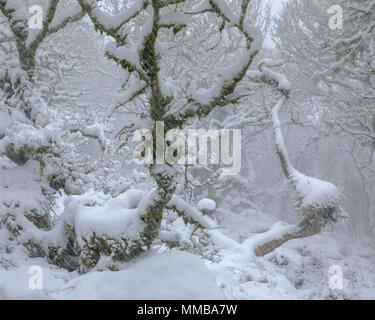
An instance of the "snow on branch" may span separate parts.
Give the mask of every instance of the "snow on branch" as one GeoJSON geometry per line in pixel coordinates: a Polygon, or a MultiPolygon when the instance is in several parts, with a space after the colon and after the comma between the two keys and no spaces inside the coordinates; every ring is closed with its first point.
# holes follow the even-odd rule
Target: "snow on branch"
{"type": "Polygon", "coordinates": [[[29,14],[27,9],[28,7],[24,1],[14,0],[0,0],[0,11],[8,21],[10,25],[10,29],[16,40],[22,67],[29,72],[35,67],[35,55],[39,46],[47,36],[63,28],[69,23],[77,21],[84,16],[83,11],[81,11],[79,7],[73,7],[60,16],[56,16],[57,7],[60,0],[50,0],[47,4],[41,29],[32,29],[28,28],[28,24],[29,14]]]}
{"type": "MultiPolygon", "coordinates": [[[[116,14],[109,14],[95,6],[91,12],[92,17],[94,17],[99,24],[103,25],[106,29],[119,30],[123,25],[127,23],[132,19],[136,17],[140,12],[146,8],[149,2],[145,0],[137,0],[131,7],[120,13],[116,14]]],[[[92,6],[93,1],[87,0],[82,1],[88,5],[92,6]]]]}
{"type": "Polygon", "coordinates": [[[251,26],[247,23],[244,20],[250,1],[246,0],[243,0],[241,8],[241,13],[240,18],[234,14],[232,9],[228,7],[224,0],[209,0],[210,8],[224,20],[222,21],[229,23],[229,25],[237,28],[246,38],[248,42],[248,46],[256,42],[256,46],[260,47],[263,41],[261,31],[257,28],[251,26]]]}
{"type": "MultiPolygon", "coordinates": [[[[326,63],[323,70],[318,73],[317,76],[328,76],[334,74],[340,69],[357,60],[363,60],[366,64],[368,59],[373,58],[375,52],[374,50],[375,28],[375,1],[369,0],[362,0],[363,5],[351,4],[344,4],[346,16],[345,17],[345,24],[353,26],[351,27],[349,32],[342,33],[330,41],[330,45],[323,50],[323,54],[329,53],[335,58],[333,63],[326,63]]],[[[351,72],[359,72],[355,70],[348,70],[351,72]]]]}
{"type": "Polygon", "coordinates": [[[259,69],[263,77],[269,81],[277,84],[278,89],[283,95],[272,110],[272,121],[276,147],[282,166],[284,174],[292,183],[301,199],[300,204],[303,207],[308,207],[310,206],[322,208],[320,207],[335,206],[341,200],[341,194],[337,187],[331,183],[304,175],[294,168],[289,158],[281,129],[281,123],[279,118],[279,114],[291,89],[291,85],[286,77],[282,74],[271,71],[268,67],[268,65],[276,65],[270,63],[270,61],[262,60],[259,64],[259,69]]]}
{"type": "Polygon", "coordinates": [[[14,35],[16,37],[22,41],[25,41],[27,36],[27,22],[28,14],[25,6],[23,2],[19,0],[10,1],[6,0],[0,0],[0,11],[9,22],[11,31],[14,35]]]}
{"type": "Polygon", "coordinates": [[[175,12],[171,11],[173,12],[168,12],[168,14],[165,14],[161,16],[159,22],[161,27],[168,28],[175,28],[176,31],[179,26],[181,28],[186,26],[188,22],[189,16],[189,15],[182,12],[175,12]]]}
{"type": "Polygon", "coordinates": [[[140,81],[136,79],[132,78],[132,81],[128,81],[129,85],[125,91],[125,92],[121,94],[120,99],[122,102],[113,107],[113,108],[110,114],[112,115],[120,108],[128,103],[132,101],[137,97],[145,92],[146,86],[146,85],[144,81],[140,81]]]}
{"type": "Polygon", "coordinates": [[[267,82],[270,84],[276,84],[278,89],[281,93],[287,97],[288,96],[291,89],[291,84],[285,75],[275,72],[268,68],[273,67],[275,67],[280,65],[284,62],[282,61],[273,61],[269,59],[264,59],[259,62],[258,67],[259,71],[260,71],[263,78],[263,81],[267,82]]]}
{"type": "Polygon", "coordinates": [[[149,79],[142,65],[140,55],[144,45],[145,39],[149,36],[152,31],[154,19],[152,10],[145,23],[144,24],[139,36],[139,40],[135,43],[126,37],[129,35],[121,33],[121,28],[131,20],[139,15],[141,11],[145,10],[149,6],[149,2],[141,0],[136,2],[133,6],[118,14],[112,15],[99,8],[99,7],[96,1],[88,0],[78,0],[82,10],[86,12],[90,18],[96,29],[112,38],[115,42],[109,43],[106,48],[106,56],[114,61],[130,72],[135,72],[144,82],[149,83],[149,79]]]}
{"type": "Polygon", "coordinates": [[[84,11],[82,11],[80,7],[75,6],[66,10],[66,11],[55,17],[51,23],[48,29],[48,35],[55,33],[62,29],[70,23],[76,22],[83,18],[85,14],[84,11]]]}
{"type": "Polygon", "coordinates": [[[194,106],[175,116],[169,117],[181,119],[184,121],[192,117],[202,117],[206,116],[214,109],[218,106],[224,106],[237,103],[243,97],[233,95],[238,85],[244,78],[251,64],[261,48],[263,41],[263,34],[258,28],[252,27],[243,21],[250,1],[243,1],[241,18],[236,16],[224,1],[220,0],[208,0],[208,2],[202,2],[200,10],[202,11],[196,13],[211,11],[218,15],[223,21],[236,28],[243,35],[246,40],[246,51],[236,63],[229,67],[219,69],[217,75],[218,79],[209,89],[199,88],[192,88],[188,101],[194,106]]]}
{"type": "Polygon", "coordinates": [[[284,175],[295,189],[298,202],[298,206],[302,212],[302,218],[298,225],[292,226],[275,227],[261,236],[255,248],[256,255],[261,256],[267,254],[287,241],[292,239],[310,236],[319,233],[323,226],[342,217],[340,203],[343,197],[339,189],[332,183],[305,175],[295,169],[290,160],[285,144],[281,128],[281,123],[279,118],[279,114],[290,92],[291,85],[285,76],[269,69],[270,66],[275,66],[281,64],[270,60],[262,60],[258,67],[261,79],[265,82],[272,85],[276,85],[282,96],[278,101],[272,111],[272,117],[273,129],[276,151],[279,157],[284,175]]]}
{"type": "Polygon", "coordinates": [[[200,211],[179,197],[175,195],[174,194],[170,202],[168,203],[167,208],[175,211],[181,215],[186,217],[192,219],[193,222],[201,225],[206,228],[212,229],[212,228],[216,227],[216,225],[214,221],[208,217],[203,215],[200,211]]]}
{"type": "Polygon", "coordinates": [[[215,11],[232,25],[238,25],[239,23],[239,17],[234,14],[233,10],[231,10],[225,2],[224,0],[210,0],[209,2],[214,11],[215,11]]]}
{"type": "Polygon", "coordinates": [[[33,30],[29,30],[28,39],[27,37],[26,45],[30,48],[36,48],[44,39],[47,35],[49,26],[54,18],[56,13],[57,7],[59,0],[50,0],[48,3],[47,9],[45,11],[42,29],[40,30],[37,29],[33,30]]]}
{"type": "MultiPolygon", "coordinates": [[[[165,1],[151,6],[149,1],[138,1],[131,7],[116,15],[111,15],[101,9],[96,1],[88,0],[78,0],[83,10],[87,13],[97,29],[111,37],[114,41],[106,46],[106,55],[128,71],[137,74],[139,78],[145,82],[146,86],[157,92],[161,91],[159,80],[155,81],[155,76],[158,71],[158,58],[156,54],[154,40],[159,29],[173,27],[174,31],[179,31],[181,26],[187,25],[189,14],[196,14],[175,11],[166,13],[159,12],[160,8],[185,1],[165,1]],[[120,30],[123,26],[147,8],[147,17],[135,42],[120,30]]],[[[263,36],[260,30],[249,26],[244,20],[244,18],[250,1],[244,1],[241,10],[241,16],[237,17],[224,1],[214,0],[209,0],[199,7],[206,8],[217,15],[225,22],[239,30],[246,41],[246,49],[241,58],[230,67],[218,69],[218,81],[209,89],[196,88],[191,90],[188,101],[193,107],[178,114],[168,115],[166,121],[170,120],[170,123],[183,123],[189,118],[206,116],[216,107],[237,103],[242,97],[234,94],[237,86],[243,79],[254,58],[260,50],[263,40],[263,36]]],[[[133,92],[137,94],[143,93],[143,88],[133,92]]]]}
{"type": "Polygon", "coordinates": [[[134,5],[122,12],[117,14],[111,14],[106,12],[98,7],[98,1],[94,0],[78,0],[81,7],[87,13],[97,29],[118,40],[122,37],[116,32],[123,26],[138,15],[143,10],[149,5],[149,1],[143,0],[137,0],[134,5]]]}
{"type": "Polygon", "coordinates": [[[85,128],[77,129],[71,129],[71,132],[74,133],[78,132],[78,133],[82,134],[82,136],[93,139],[96,139],[100,145],[103,152],[106,148],[106,140],[103,128],[99,123],[95,123],[95,124],[88,126],[83,127],[85,128]]]}

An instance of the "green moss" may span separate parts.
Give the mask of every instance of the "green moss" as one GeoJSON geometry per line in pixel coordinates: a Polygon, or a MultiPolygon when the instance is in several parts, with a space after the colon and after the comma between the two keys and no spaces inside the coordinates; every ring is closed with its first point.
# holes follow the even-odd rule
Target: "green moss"
{"type": "Polygon", "coordinates": [[[23,145],[22,147],[15,149],[15,148],[14,144],[10,144],[6,146],[4,155],[12,161],[18,165],[25,165],[28,160],[33,159],[39,162],[42,170],[45,166],[45,163],[43,159],[43,155],[49,152],[49,148],[47,147],[40,147],[36,149],[33,148],[27,145],[23,145]]]}
{"type": "Polygon", "coordinates": [[[96,266],[102,255],[112,257],[113,261],[118,261],[125,262],[130,260],[144,251],[145,246],[142,240],[133,240],[122,238],[117,239],[104,236],[99,236],[94,233],[88,238],[83,238],[84,245],[79,248],[79,269],[80,273],[85,273],[87,272],[96,266]]]}
{"type": "Polygon", "coordinates": [[[141,235],[144,244],[149,248],[151,245],[154,239],[156,239],[159,233],[161,222],[163,217],[164,203],[163,201],[157,201],[154,205],[150,206],[147,210],[146,214],[142,218],[146,225],[144,230],[141,235]]]}

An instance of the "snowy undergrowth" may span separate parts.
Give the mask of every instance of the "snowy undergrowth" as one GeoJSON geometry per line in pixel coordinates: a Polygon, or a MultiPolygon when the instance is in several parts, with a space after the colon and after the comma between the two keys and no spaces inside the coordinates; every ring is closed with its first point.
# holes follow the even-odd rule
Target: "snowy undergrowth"
{"type": "Polygon", "coordinates": [[[219,264],[208,263],[208,267],[214,274],[226,297],[232,299],[375,299],[375,278],[374,274],[375,265],[373,240],[359,239],[353,242],[353,239],[338,239],[327,232],[304,239],[292,240],[264,257],[249,257],[240,245],[236,250],[229,248],[222,250],[224,258],[219,264]],[[329,290],[330,266],[340,266],[343,271],[343,290],[329,290]]]}
{"type": "MultiPolygon", "coordinates": [[[[109,271],[107,266],[112,266],[111,258],[103,255],[95,268],[84,275],[80,275],[77,271],[69,272],[47,263],[44,259],[27,257],[26,251],[20,247],[10,253],[0,252],[0,299],[220,299],[224,298],[233,299],[375,299],[375,248],[373,240],[364,238],[356,239],[351,238],[343,225],[339,226],[340,230],[333,231],[328,229],[319,235],[303,239],[292,240],[264,257],[256,257],[251,250],[261,233],[282,224],[273,225],[276,220],[272,216],[252,209],[237,213],[218,211],[208,219],[216,219],[217,226],[200,233],[195,226],[168,210],[163,221],[161,235],[172,231],[178,236],[175,240],[181,244],[176,248],[170,248],[162,240],[156,240],[154,248],[129,262],[116,262],[117,271],[109,271]],[[43,290],[30,290],[28,285],[30,277],[29,268],[32,264],[43,267],[43,290]],[[343,290],[329,290],[329,268],[332,264],[343,268],[343,290]],[[199,242],[203,247],[197,249],[199,242]],[[236,218],[240,217],[240,224],[236,218]]],[[[86,219],[89,211],[95,212],[94,221],[101,214],[105,216],[119,215],[126,207],[128,215],[136,207],[141,195],[138,191],[133,190],[115,199],[106,199],[104,195],[95,197],[96,201],[81,209],[81,217],[86,219]]],[[[115,223],[115,230],[120,230],[121,219],[115,223]]],[[[71,200],[65,202],[68,208],[71,204],[71,200]]],[[[103,227],[107,227],[103,219],[103,227]]]]}
{"type": "Polygon", "coordinates": [[[216,244],[221,246],[220,254],[223,259],[218,263],[207,262],[207,266],[214,274],[226,297],[230,299],[375,299],[375,246],[373,238],[352,238],[344,222],[337,223],[334,227],[326,227],[322,233],[308,238],[291,240],[264,257],[256,257],[251,252],[258,239],[263,237],[263,232],[267,230],[277,230],[285,225],[281,223],[275,223],[276,219],[269,214],[259,212],[255,210],[245,210],[239,214],[232,213],[225,210],[218,213],[219,225],[225,225],[225,229],[211,231],[216,244]],[[330,275],[329,270],[331,266],[338,266],[342,268],[343,274],[343,290],[329,290],[329,283],[330,275]],[[237,238],[238,242],[231,239],[237,238]]]}

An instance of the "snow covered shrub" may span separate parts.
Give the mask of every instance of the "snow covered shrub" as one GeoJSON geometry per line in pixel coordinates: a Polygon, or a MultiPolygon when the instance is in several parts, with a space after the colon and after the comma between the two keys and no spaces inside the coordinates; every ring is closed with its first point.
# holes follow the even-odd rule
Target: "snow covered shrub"
{"type": "Polygon", "coordinates": [[[160,249],[171,248],[178,248],[178,249],[199,255],[203,258],[214,262],[218,260],[217,253],[218,251],[214,244],[209,232],[217,226],[216,221],[214,220],[208,215],[203,214],[200,210],[187,202],[175,194],[167,205],[163,217],[163,219],[158,237],[155,243],[156,246],[161,245],[160,249]]]}
{"type": "Polygon", "coordinates": [[[0,71],[0,102],[1,100],[0,111],[6,120],[2,122],[0,129],[0,152],[18,165],[23,165],[30,159],[40,160],[39,156],[47,151],[51,144],[52,130],[48,131],[48,126],[50,119],[50,115],[48,114],[47,107],[42,99],[33,90],[33,85],[28,79],[27,74],[21,70],[17,69],[0,71]]]}
{"type": "MultiPolygon", "coordinates": [[[[27,206],[28,210],[23,212],[28,219],[34,223],[36,227],[46,230],[52,227],[51,218],[51,210],[55,199],[54,192],[62,187],[73,189],[73,180],[70,184],[66,183],[74,176],[74,171],[62,169],[69,164],[68,160],[74,156],[74,152],[66,153],[69,146],[61,138],[64,130],[55,113],[47,107],[32,83],[29,79],[27,73],[17,68],[10,71],[0,72],[0,114],[4,120],[0,126],[0,154],[10,160],[16,167],[12,169],[4,168],[4,177],[17,172],[15,176],[20,179],[20,183],[13,184],[12,193],[17,194],[23,194],[23,189],[36,190],[27,197],[19,197],[17,206],[22,208],[27,206]],[[32,195],[36,196],[34,208],[29,208],[27,200],[32,195]],[[65,179],[60,184],[56,179],[62,171],[65,179]],[[23,182],[23,175],[28,182],[23,182]],[[17,185],[21,190],[16,190],[17,185]]],[[[21,234],[25,230],[21,223],[17,228],[21,234]]],[[[19,222],[21,218],[16,218],[15,221],[19,222]]]]}
{"type": "Polygon", "coordinates": [[[25,165],[6,169],[0,169],[0,229],[8,231],[8,240],[5,245],[7,250],[13,249],[15,245],[22,244],[29,250],[31,256],[43,256],[44,252],[37,240],[40,234],[44,231],[50,230],[52,226],[52,221],[50,213],[51,209],[51,194],[48,184],[40,173],[40,167],[38,162],[29,160],[25,165]]]}
{"type": "Polygon", "coordinates": [[[176,248],[180,250],[189,252],[200,256],[204,259],[214,262],[217,262],[218,258],[217,253],[219,251],[215,245],[209,233],[209,228],[204,227],[200,224],[191,220],[187,220],[186,217],[177,215],[174,211],[167,210],[164,215],[165,218],[160,229],[158,240],[160,241],[154,241],[157,248],[159,245],[161,250],[168,248],[176,248]]]}
{"type": "Polygon", "coordinates": [[[114,198],[108,195],[91,191],[82,195],[71,196],[66,201],[63,215],[64,229],[67,238],[72,244],[79,256],[79,269],[81,273],[85,273],[95,267],[100,259],[105,256],[110,257],[114,262],[119,261],[127,261],[148,248],[154,238],[149,238],[150,230],[150,217],[142,216],[144,202],[150,201],[150,195],[145,195],[141,190],[129,190],[114,198]]]}

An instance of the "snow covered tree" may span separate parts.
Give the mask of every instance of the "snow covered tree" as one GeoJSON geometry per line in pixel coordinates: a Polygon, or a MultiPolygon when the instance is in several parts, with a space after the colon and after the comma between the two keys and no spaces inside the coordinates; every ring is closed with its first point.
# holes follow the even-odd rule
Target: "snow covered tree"
{"type": "MultiPolygon", "coordinates": [[[[262,43],[262,34],[255,28],[250,26],[247,19],[248,0],[236,6],[236,14],[222,1],[189,2],[185,1],[136,1],[128,8],[124,8],[120,13],[112,14],[106,10],[106,2],[79,0],[81,7],[89,16],[97,30],[112,38],[112,42],[107,45],[106,55],[131,74],[131,82],[127,92],[129,102],[142,95],[147,101],[141,107],[148,116],[147,126],[151,128],[152,138],[150,142],[153,147],[152,158],[156,159],[156,137],[164,136],[169,129],[180,129],[192,118],[207,116],[214,109],[236,103],[242,98],[242,93],[235,90],[244,78],[253,60],[259,51],[262,43]],[[199,84],[186,77],[182,80],[166,79],[162,74],[165,43],[176,41],[182,44],[187,41],[184,46],[188,49],[190,34],[196,35],[198,30],[208,25],[210,33],[235,37],[240,45],[237,50],[241,55],[234,65],[217,70],[218,81],[210,81],[208,89],[198,88],[199,84]],[[157,131],[157,125],[159,121],[164,123],[162,131],[157,131]]],[[[144,244],[149,247],[158,234],[165,206],[171,201],[176,188],[176,169],[173,165],[149,164],[150,173],[157,183],[157,188],[142,203],[143,212],[139,212],[146,225],[141,237],[144,244]]],[[[174,64],[182,73],[186,67],[178,62],[174,64]]]]}
{"type": "Polygon", "coordinates": [[[50,110],[40,95],[35,85],[36,58],[38,50],[47,37],[59,31],[68,24],[81,19],[84,15],[79,6],[71,7],[57,15],[59,0],[44,1],[42,8],[44,8],[37,28],[31,28],[29,24],[31,15],[29,14],[30,2],[21,0],[1,0],[0,5],[2,51],[1,55],[7,63],[1,66],[0,75],[0,115],[2,120],[0,127],[0,154],[10,160],[12,169],[6,170],[2,187],[8,191],[2,193],[3,199],[1,206],[1,226],[9,231],[11,241],[25,245],[29,250],[32,256],[45,256],[47,251],[40,243],[37,229],[49,230],[52,226],[51,211],[54,201],[54,192],[51,187],[50,179],[53,175],[51,165],[59,156],[58,146],[61,142],[59,134],[59,123],[53,110],[50,110]],[[13,193],[18,194],[20,189],[30,190],[30,188],[34,191],[27,196],[14,199],[13,193]],[[21,178],[23,171],[26,177],[15,183],[6,178],[12,174],[21,178]]]}
{"type": "MultiPolygon", "coordinates": [[[[312,121],[305,120],[300,123],[302,126],[313,125],[317,131],[312,142],[320,143],[325,137],[334,135],[340,139],[347,156],[354,157],[352,164],[354,171],[360,170],[362,176],[371,176],[374,166],[373,158],[374,148],[374,120],[375,74],[373,68],[375,62],[374,45],[375,33],[374,22],[374,1],[305,1],[301,0],[286,3],[276,23],[274,38],[280,53],[287,62],[288,67],[298,71],[299,75],[295,82],[300,87],[299,91],[304,92],[304,99],[295,103],[301,106],[305,106],[310,109],[309,116],[312,121]],[[343,10],[343,29],[331,30],[328,24],[330,15],[326,10],[333,5],[340,5],[343,10]],[[353,140],[358,146],[352,153],[352,143],[348,140],[353,140]]],[[[365,208],[366,216],[363,220],[368,231],[371,235],[370,213],[365,208]]]]}
{"type": "MultiPolygon", "coordinates": [[[[140,202],[138,212],[145,224],[140,237],[139,250],[130,250],[136,253],[150,247],[152,242],[158,235],[165,208],[171,208],[183,215],[201,217],[190,206],[175,195],[177,176],[177,158],[176,165],[158,163],[159,152],[169,147],[168,142],[158,146],[158,141],[164,141],[165,134],[171,129],[182,130],[193,119],[207,117],[214,109],[243,102],[248,96],[246,92],[247,81],[262,81],[273,84],[277,81],[280,92],[284,95],[272,114],[277,148],[284,174],[295,188],[300,200],[300,207],[303,212],[301,222],[298,226],[288,227],[273,243],[266,240],[257,247],[256,254],[261,255],[271,251],[289,239],[317,234],[325,223],[338,219],[340,191],[332,184],[305,176],[292,167],[283,144],[277,114],[290,89],[290,85],[286,78],[268,69],[268,63],[261,64],[258,72],[249,72],[250,67],[261,48],[263,37],[262,32],[249,22],[247,13],[250,2],[244,1],[228,5],[225,1],[212,0],[196,1],[173,0],[135,1],[124,6],[120,12],[111,9],[106,1],[78,0],[83,10],[87,13],[97,30],[111,38],[106,48],[106,56],[129,72],[130,76],[125,88],[128,99],[117,107],[131,103],[138,112],[143,114],[143,120],[139,123],[150,129],[144,134],[145,141],[143,145],[151,160],[147,166],[158,187],[140,202]],[[204,27],[203,39],[216,34],[218,39],[213,47],[205,46],[201,55],[194,53],[190,42],[200,37],[204,27]],[[217,55],[210,55],[210,50],[221,49],[221,59],[217,59],[217,55]],[[194,65],[193,55],[202,58],[203,63],[194,65]],[[177,44],[182,55],[174,54],[177,44]],[[177,77],[167,73],[172,68],[177,77]],[[231,42],[237,43],[232,50],[231,42]],[[306,189],[310,183],[312,189],[306,189]],[[159,123],[163,123],[162,130],[159,123]]],[[[127,123],[119,135],[125,134],[137,125],[127,123]]]]}
{"type": "MultiPolygon", "coordinates": [[[[42,42],[50,35],[58,31],[70,23],[82,18],[83,14],[78,7],[72,8],[57,17],[56,12],[59,1],[47,1],[42,23],[41,29],[31,29],[28,24],[29,18],[29,4],[24,1],[4,1],[0,1],[0,11],[5,18],[9,29],[7,33],[15,47],[18,59],[16,64],[3,67],[1,71],[1,87],[3,94],[3,107],[9,109],[9,114],[20,113],[25,119],[14,124],[20,126],[22,122],[23,128],[41,134],[41,129],[46,127],[50,121],[47,107],[35,91],[33,87],[35,68],[36,53],[42,42]]],[[[21,139],[19,133],[17,137],[9,138],[6,134],[8,141],[2,140],[2,148],[4,155],[17,164],[23,164],[36,155],[44,152],[48,149],[47,142],[33,145],[24,141],[12,141],[12,139],[21,139]]],[[[7,127],[3,126],[1,135],[4,136],[4,131],[7,127]]],[[[49,140],[46,136],[44,140],[49,140]]],[[[16,132],[20,130],[13,130],[16,132]]]]}
{"type": "Polygon", "coordinates": [[[375,17],[375,4],[372,0],[360,1],[353,0],[331,1],[308,1],[301,0],[286,3],[276,23],[275,36],[279,51],[291,64],[298,65],[305,75],[313,78],[315,85],[312,89],[313,94],[321,97],[334,108],[328,108],[325,119],[328,125],[333,126],[358,140],[361,144],[373,147],[374,137],[374,120],[375,116],[373,107],[375,94],[375,55],[374,50],[375,28],[373,21],[375,17]],[[343,29],[331,30],[328,25],[329,15],[326,11],[333,5],[340,5],[343,10],[343,29]]]}
{"type": "Polygon", "coordinates": [[[3,0],[0,3],[0,8],[1,12],[8,22],[10,31],[14,38],[21,68],[27,73],[29,79],[32,78],[35,67],[35,59],[36,53],[40,45],[47,37],[63,28],[69,23],[77,21],[83,17],[83,13],[77,5],[60,15],[56,15],[56,11],[60,0],[55,0],[45,1],[46,6],[42,16],[41,27],[31,29],[29,26],[29,9],[31,5],[28,1],[20,0],[11,1],[3,0]]]}
{"type": "Polygon", "coordinates": [[[339,189],[332,183],[307,176],[295,169],[290,160],[281,129],[281,123],[279,118],[279,114],[291,90],[291,84],[287,78],[283,74],[275,72],[270,68],[278,66],[283,62],[265,59],[258,64],[259,73],[254,75],[254,79],[275,86],[281,97],[272,110],[272,120],[276,151],[280,160],[283,173],[295,190],[297,198],[297,207],[301,212],[300,222],[296,225],[282,227],[278,226],[261,236],[260,240],[255,249],[256,255],[261,256],[267,254],[287,241],[291,239],[307,237],[317,234],[327,224],[345,216],[342,211],[340,203],[342,199],[342,195],[339,189]]]}

